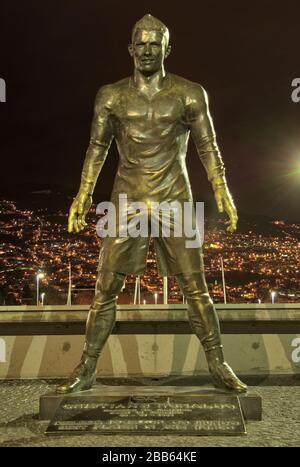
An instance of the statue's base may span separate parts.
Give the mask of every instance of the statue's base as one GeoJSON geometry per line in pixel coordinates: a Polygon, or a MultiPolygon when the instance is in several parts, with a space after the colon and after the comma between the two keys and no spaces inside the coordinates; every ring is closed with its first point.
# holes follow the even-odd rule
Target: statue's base
{"type": "Polygon", "coordinates": [[[199,435],[231,435],[246,434],[244,419],[261,420],[262,413],[260,396],[248,394],[238,396],[234,394],[210,388],[187,386],[124,386],[95,385],[92,389],[64,396],[54,393],[46,394],[40,398],[40,419],[52,419],[45,434],[80,434],[85,433],[118,434],[151,434],[155,435],[174,434],[199,435]]]}

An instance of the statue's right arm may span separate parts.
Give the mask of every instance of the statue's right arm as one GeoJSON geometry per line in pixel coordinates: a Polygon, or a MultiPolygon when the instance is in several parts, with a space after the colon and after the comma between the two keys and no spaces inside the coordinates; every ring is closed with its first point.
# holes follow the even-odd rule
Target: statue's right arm
{"type": "Polygon", "coordinates": [[[94,115],[92,124],[90,140],[83,166],[79,191],[71,206],[69,214],[68,230],[70,232],[83,230],[86,224],[85,217],[91,206],[92,202],[92,197],[97,180],[105,160],[113,138],[113,133],[110,119],[111,99],[111,95],[110,86],[103,86],[98,92],[95,101],[94,115]]]}

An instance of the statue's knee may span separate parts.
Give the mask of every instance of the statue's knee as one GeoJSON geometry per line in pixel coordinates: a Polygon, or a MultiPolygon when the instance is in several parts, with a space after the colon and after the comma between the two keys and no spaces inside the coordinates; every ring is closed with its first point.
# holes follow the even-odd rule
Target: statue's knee
{"type": "Polygon", "coordinates": [[[117,296],[123,284],[124,276],[116,273],[109,272],[107,273],[99,274],[96,285],[96,295],[101,296],[103,300],[106,300],[117,296]]]}
{"type": "Polygon", "coordinates": [[[185,296],[186,296],[187,301],[191,300],[192,301],[197,301],[201,303],[201,305],[205,306],[209,306],[213,305],[213,304],[212,300],[208,291],[204,291],[194,290],[192,291],[188,291],[185,296]]]}
{"type": "Polygon", "coordinates": [[[213,306],[213,302],[208,291],[200,293],[200,299],[203,305],[206,306],[213,306]]]}
{"type": "Polygon", "coordinates": [[[116,302],[117,296],[117,295],[113,289],[102,283],[103,284],[97,284],[97,285],[93,302],[92,307],[94,309],[97,311],[103,311],[107,309],[105,308],[109,308],[116,302]]]}
{"type": "Polygon", "coordinates": [[[99,310],[100,309],[106,309],[107,305],[109,307],[115,302],[117,298],[116,294],[109,291],[98,290],[96,293],[94,298],[92,307],[99,310]]]}
{"type": "Polygon", "coordinates": [[[96,286],[96,291],[103,294],[107,293],[111,290],[113,286],[113,282],[110,277],[105,276],[107,275],[102,274],[98,276],[96,286]]]}

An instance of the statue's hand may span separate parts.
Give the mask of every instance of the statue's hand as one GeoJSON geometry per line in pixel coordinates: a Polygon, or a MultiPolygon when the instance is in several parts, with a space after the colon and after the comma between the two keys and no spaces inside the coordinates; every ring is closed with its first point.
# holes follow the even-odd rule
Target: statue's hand
{"type": "Polygon", "coordinates": [[[68,222],[68,230],[70,233],[76,231],[74,232],[79,232],[83,230],[87,224],[85,218],[92,204],[92,196],[85,192],[79,192],[73,202],[70,208],[68,222]]]}
{"type": "Polygon", "coordinates": [[[215,197],[218,209],[220,213],[225,211],[229,217],[229,220],[225,222],[228,225],[226,230],[229,232],[234,232],[237,227],[237,223],[238,219],[237,212],[234,202],[226,184],[215,188],[215,197]]]}

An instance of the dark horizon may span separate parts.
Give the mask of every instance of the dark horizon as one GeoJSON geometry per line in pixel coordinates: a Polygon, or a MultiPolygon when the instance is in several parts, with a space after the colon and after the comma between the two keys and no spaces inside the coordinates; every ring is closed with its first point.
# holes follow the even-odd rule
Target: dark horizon
{"type": "MultiPolygon", "coordinates": [[[[8,102],[0,104],[1,128],[1,153],[0,192],[23,184],[58,185],[75,196],[79,186],[81,169],[88,142],[95,94],[101,85],[119,80],[132,73],[132,63],[126,49],[133,24],[142,16],[149,12],[164,21],[170,29],[172,52],[166,63],[167,70],[203,85],[208,93],[219,145],[226,165],[228,181],[239,211],[258,215],[299,220],[300,174],[300,103],[291,102],[292,80],[300,76],[297,58],[300,5],[295,2],[286,2],[284,8],[269,1],[253,2],[249,5],[231,1],[221,5],[216,0],[206,4],[188,1],[183,6],[166,1],[162,4],[132,1],[129,5],[114,1],[72,3],[66,0],[42,3],[33,0],[24,4],[8,3],[2,8],[4,24],[1,33],[2,53],[0,77],[6,80],[8,102]]],[[[195,199],[214,200],[203,169],[191,141],[187,163],[195,199]]],[[[99,179],[95,199],[101,193],[110,193],[117,165],[117,150],[113,144],[99,179]]]]}

